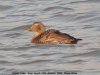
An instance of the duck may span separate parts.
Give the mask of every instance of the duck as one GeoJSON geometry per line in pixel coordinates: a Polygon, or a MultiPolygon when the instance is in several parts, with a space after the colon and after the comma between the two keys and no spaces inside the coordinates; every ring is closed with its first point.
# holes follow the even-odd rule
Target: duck
{"type": "Polygon", "coordinates": [[[41,22],[34,22],[31,27],[27,29],[27,31],[32,32],[34,32],[34,35],[32,37],[31,42],[37,44],[77,44],[78,42],[79,41],[83,39],[78,39],[66,33],[63,33],[58,30],[52,29],[48,29],[47,31],[43,23],[41,22]]]}

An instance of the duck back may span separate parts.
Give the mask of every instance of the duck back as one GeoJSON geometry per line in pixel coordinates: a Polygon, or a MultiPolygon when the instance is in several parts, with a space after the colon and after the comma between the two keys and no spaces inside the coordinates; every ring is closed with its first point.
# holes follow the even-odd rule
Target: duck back
{"type": "Polygon", "coordinates": [[[61,33],[60,31],[52,29],[50,29],[41,34],[36,38],[34,42],[37,43],[45,43],[58,44],[75,44],[80,40],[82,39],[77,39],[72,36],[70,36],[70,35],[65,33],[61,33]]]}

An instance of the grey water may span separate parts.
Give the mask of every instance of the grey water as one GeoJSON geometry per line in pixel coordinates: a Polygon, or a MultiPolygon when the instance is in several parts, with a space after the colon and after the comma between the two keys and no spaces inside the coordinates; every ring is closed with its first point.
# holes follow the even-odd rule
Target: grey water
{"type": "Polygon", "coordinates": [[[100,75],[100,0],[0,0],[0,75],[8,74],[11,75],[13,71],[14,72],[32,72],[36,71],[41,72],[45,71],[47,72],[52,71],[56,72],[63,71],[73,71],[77,72],[77,75],[100,75]],[[81,38],[84,39],[77,44],[69,45],[42,45],[38,47],[35,46],[34,43],[30,43],[33,33],[28,32],[24,30],[31,26],[33,22],[38,21],[39,21],[43,22],[47,29],[56,29],[61,31],[62,32],[67,33],[77,38],[81,38]]]}

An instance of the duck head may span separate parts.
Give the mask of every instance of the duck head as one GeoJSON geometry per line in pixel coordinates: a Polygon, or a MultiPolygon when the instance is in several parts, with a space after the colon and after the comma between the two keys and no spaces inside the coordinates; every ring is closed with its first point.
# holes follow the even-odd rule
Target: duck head
{"type": "Polygon", "coordinates": [[[44,32],[45,32],[45,28],[43,24],[44,23],[38,22],[34,22],[31,27],[27,29],[27,31],[34,32],[40,34],[44,32]]]}

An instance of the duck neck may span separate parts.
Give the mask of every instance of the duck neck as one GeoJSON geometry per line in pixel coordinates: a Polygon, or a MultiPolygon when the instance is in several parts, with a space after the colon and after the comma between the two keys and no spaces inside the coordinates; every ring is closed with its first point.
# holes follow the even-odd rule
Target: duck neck
{"type": "Polygon", "coordinates": [[[38,37],[40,35],[45,32],[45,28],[44,30],[39,30],[37,33],[36,31],[34,37],[38,37]]]}
{"type": "Polygon", "coordinates": [[[33,36],[37,37],[43,33],[35,32],[35,35],[33,36]]]}
{"type": "Polygon", "coordinates": [[[37,37],[40,35],[39,33],[35,32],[35,33],[32,37],[32,38],[31,42],[35,42],[37,37]]]}
{"type": "Polygon", "coordinates": [[[32,37],[31,43],[32,42],[36,41],[36,38],[42,34],[42,33],[46,31],[41,31],[39,32],[35,32],[35,36],[34,34],[32,37]]]}

